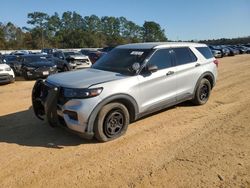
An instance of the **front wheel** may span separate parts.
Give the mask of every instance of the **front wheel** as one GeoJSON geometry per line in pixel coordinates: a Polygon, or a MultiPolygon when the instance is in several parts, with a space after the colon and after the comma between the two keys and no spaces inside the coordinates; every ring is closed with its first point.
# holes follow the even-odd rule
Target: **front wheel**
{"type": "Polygon", "coordinates": [[[196,90],[195,95],[195,96],[192,102],[196,105],[201,105],[205,104],[208,100],[210,95],[211,89],[211,85],[209,81],[207,79],[203,78],[200,82],[196,90]]]}
{"type": "Polygon", "coordinates": [[[95,122],[94,128],[95,134],[96,139],[99,141],[104,142],[112,140],[119,137],[125,133],[127,129],[129,122],[129,113],[127,109],[123,104],[119,103],[110,103],[106,105],[100,110],[100,111],[95,122]]]}

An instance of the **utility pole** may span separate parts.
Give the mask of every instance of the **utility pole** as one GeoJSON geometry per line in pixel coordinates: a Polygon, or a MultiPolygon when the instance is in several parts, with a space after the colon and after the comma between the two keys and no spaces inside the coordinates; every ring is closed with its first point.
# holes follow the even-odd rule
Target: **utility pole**
{"type": "Polygon", "coordinates": [[[41,27],[42,37],[42,48],[44,48],[44,38],[43,27],[41,27]]]}

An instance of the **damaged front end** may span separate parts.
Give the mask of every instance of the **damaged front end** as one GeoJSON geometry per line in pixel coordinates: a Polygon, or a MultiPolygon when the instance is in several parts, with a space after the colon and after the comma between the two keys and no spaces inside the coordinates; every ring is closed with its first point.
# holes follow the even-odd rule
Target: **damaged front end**
{"type": "Polygon", "coordinates": [[[69,131],[77,134],[82,137],[89,139],[93,138],[94,134],[92,129],[88,130],[87,127],[87,121],[88,117],[84,117],[85,113],[80,113],[80,110],[83,109],[83,106],[87,108],[86,111],[87,113],[89,110],[88,105],[84,105],[83,102],[76,100],[70,100],[64,97],[63,96],[63,88],[53,85],[46,81],[40,79],[35,82],[32,92],[32,104],[34,112],[37,118],[41,120],[46,120],[51,127],[59,126],[69,131]]]}
{"type": "Polygon", "coordinates": [[[59,124],[57,112],[57,102],[60,91],[60,87],[53,86],[49,84],[41,79],[37,80],[33,88],[32,93],[32,101],[33,109],[35,114],[39,119],[43,120],[46,118],[50,125],[50,126],[54,127],[58,125],[59,124]]]}

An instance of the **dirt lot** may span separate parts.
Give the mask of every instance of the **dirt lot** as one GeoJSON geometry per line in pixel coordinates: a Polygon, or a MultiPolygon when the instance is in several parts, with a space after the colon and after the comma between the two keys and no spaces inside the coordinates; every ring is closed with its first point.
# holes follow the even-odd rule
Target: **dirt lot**
{"type": "Polygon", "coordinates": [[[88,141],[59,128],[53,129],[34,117],[31,107],[31,89],[34,83],[33,81],[18,81],[13,84],[0,86],[0,187],[138,187],[235,187],[250,187],[250,55],[238,55],[238,56],[219,59],[219,79],[207,105],[195,107],[188,103],[184,103],[138,121],[129,126],[127,134],[120,139],[107,143],[97,143],[93,141],[88,141]]]}

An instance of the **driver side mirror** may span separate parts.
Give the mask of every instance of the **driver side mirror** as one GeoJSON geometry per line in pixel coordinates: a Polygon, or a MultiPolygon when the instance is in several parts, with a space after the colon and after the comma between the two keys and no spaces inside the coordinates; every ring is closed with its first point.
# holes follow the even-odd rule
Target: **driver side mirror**
{"type": "Polygon", "coordinates": [[[158,67],[156,65],[150,64],[146,66],[148,67],[146,68],[148,72],[152,73],[157,71],[158,69],[158,67]]]}

